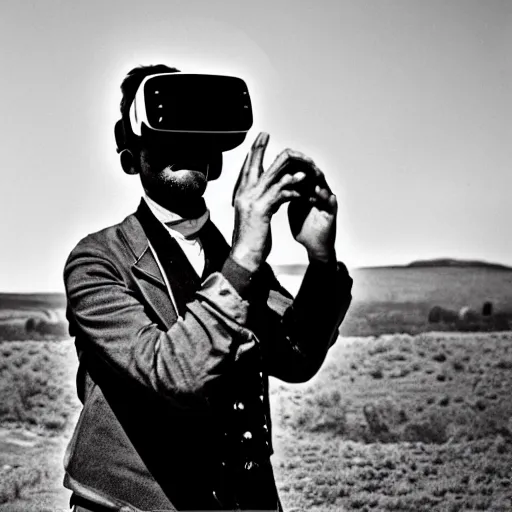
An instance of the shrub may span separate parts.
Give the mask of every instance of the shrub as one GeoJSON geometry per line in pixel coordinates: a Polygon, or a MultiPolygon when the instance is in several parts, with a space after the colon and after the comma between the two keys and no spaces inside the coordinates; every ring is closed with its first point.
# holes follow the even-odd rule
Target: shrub
{"type": "Polygon", "coordinates": [[[438,362],[442,362],[446,361],[447,357],[446,356],[443,352],[438,352],[432,356],[432,359],[438,362]]]}
{"type": "Polygon", "coordinates": [[[375,379],[381,379],[385,376],[384,375],[382,368],[378,367],[373,369],[369,371],[369,373],[371,377],[372,377],[375,379]]]}
{"type": "Polygon", "coordinates": [[[501,358],[495,365],[495,367],[499,369],[508,369],[506,370],[512,369],[512,359],[507,359],[501,358]]]}
{"type": "Polygon", "coordinates": [[[300,406],[300,409],[291,414],[289,421],[290,425],[295,428],[301,428],[311,432],[329,432],[335,434],[341,434],[345,432],[347,423],[347,405],[341,401],[341,393],[336,389],[331,391],[324,391],[317,394],[300,406]]]}
{"type": "Polygon", "coordinates": [[[30,334],[36,331],[40,319],[31,317],[29,318],[28,318],[25,324],[25,328],[26,332],[30,334]]]}
{"type": "Polygon", "coordinates": [[[448,396],[443,396],[439,401],[439,405],[444,406],[442,407],[448,406],[450,401],[450,397],[448,396]]]}
{"type": "Polygon", "coordinates": [[[474,310],[467,306],[463,306],[459,311],[458,317],[459,321],[463,322],[464,323],[474,323],[479,321],[480,317],[478,313],[474,310]]]}
{"type": "Polygon", "coordinates": [[[12,468],[10,471],[2,475],[2,480],[0,480],[0,504],[6,503],[13,501],[22,497],[22,491],[26,488],[34,487],[40,483],[42,479],[42,471],[38,468],[34,468],[28,469],[19,467],[21,468],[12,468]]]}
{"type": "Polygon", "coordinates": [[[68,337],[68,327],[66,323],[55,319],[51,316],[49,319],[29,317],[25,323],[25,331],[28,336],[39,338],[45,338],[47,337],[60,339],[68,337]]]}
{"type": "Polygon", "coordinates": [[[442,309],[441,307],[436,305],[436,306],[432,307],[428,315],[428,322],[431,323],[440,323],[441,321],[442,309]]]}
{"type": "Polygon", "coordinates": [[[453,367],[455,371],[463,371],[464,369],[464,365],[461,361],[456,359],[457,360],[452,361],[452,367],[453,367]]]}
{"type": "Polygon", "coordinates": [[[415,423],[410,423],[405,426],[403,433],[404,440],[410,442],[420,442],[437,444],[441,444],[447,442],[447,428],[441,421],[431,418],[430,421],[415,423]]]}

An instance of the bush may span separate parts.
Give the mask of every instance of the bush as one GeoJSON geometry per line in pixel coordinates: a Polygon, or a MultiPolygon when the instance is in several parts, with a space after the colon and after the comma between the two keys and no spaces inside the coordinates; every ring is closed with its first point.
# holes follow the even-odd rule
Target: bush
{"type": "Polygon", "coordinates": [[[337,390],[319,392],[310,399],[301,404],[299,410],[295,410],[290,416],[288,422],[294,428],[300,428],[312,432],[323,432],[337,434],[342,434],[346,431],[347,419],[347,405],[341,401],[341,393],[337,390]]]}
{"type": "Polygon", "coordinates": [[[436,305],[437,306],[432,307],[428,315],[428,322],[431,323],[440,323],[441,321],[442,313],[442,309],[441,307],[436,305]]]}
{"type": "Polygon", "coordinates": [[[2,479],[0,481],[0,504],[6,503],[22,497],[22,491],[26,488],[33,487],[39,484],[42,479],[42,471],[37,468],[30,469],[18,468],[13,468],[2,475],[2,479]]]}
{"type": "Polygon", "coordinates": [[[410,423],[404,428],[403,435],[404,440],[408,442],[421,442],[426,443],[441,444],[446,442],[448,438],[447,433],[447,427],[441,420],[432,417],[429,421],[427,421],[416,423],[410,423]]]}
{"type": "Polygon", "coordinates": [[[48,352],[48,347],[56,347],[55,353],[60,351],[53,342],[27,341],[9,342],[11,353],[6,362],[6,369],[2,372],[0,380],[0,421],[13,422],[23,422],[44,427],[53,430],[60,430],[65,427],[69,413],[70,404],[74,401],[75,396],[74,389],[66,387],[62,365],[62,359],[49,357],[54,352],[48,352]],[[19,346],[23,350],[17,350],[19,346]]]}
{"type": "Polygon", "coordinates": [[[438,362],[442,362],[446,361],[447,357],[446,356],[443,352],[438,352],[440,353],[435,354],[432,357],[432,359],[438,362]]]}
{"type": "Polygon", "coordinates": [[[369,373],[369,375],[375,379],[382,379],[384,376],[383,371],[380,367],[372,369],[369,373]]]}

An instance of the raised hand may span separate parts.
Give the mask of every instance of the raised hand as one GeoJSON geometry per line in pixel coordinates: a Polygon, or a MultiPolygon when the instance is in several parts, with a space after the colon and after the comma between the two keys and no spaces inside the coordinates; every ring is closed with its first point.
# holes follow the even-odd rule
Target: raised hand
{"type": "Polygon", "coordinates": [[[257,137],[244,162],[233,193],[233,204],[235,208],[235,226],[233,234],[231,256],[237,263],[251,271],[255,271],[266,260],[271,248],[271,231],[270,224],[272,216],[282,204],[293,199],[297,199],[302,196],[294,187],[307,177],[304,171],[291,172],[285,169],[285,163],[290,157],[291,152],[287,150],[281,153],[267,171],[263,171],[263,158],[270,136],[266,133],[262,132],[257,137]]]}
{"type": "Polygon", "coordinates": [[[307,179],[313,184],[302,193],[300,198],[292,201],[288,207],[288,215],[291,232],[296,241],[305,246],[310,261],[314,260],[327,261],[336,259],[335,248],[337,204],[336,196],[331,192],[324,175],[312,160],[303,157],[303,161],[309,161],[309,168],[306,172],[311,178],[307,179]]]}

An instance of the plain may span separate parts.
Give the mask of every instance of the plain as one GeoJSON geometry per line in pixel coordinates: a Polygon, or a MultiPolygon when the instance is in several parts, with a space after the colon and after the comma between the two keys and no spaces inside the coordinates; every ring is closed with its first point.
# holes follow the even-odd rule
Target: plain
{"type": "MultiPolygon", "coordinates": [[[[485,301],[492,303],[494,313],[508,319],[512,308],[512,271],[487,268],[440,267],[363,269],[354,271],[354,302],[339,337],[320,372],[306,384],[290,385],[273,379],[271,389],[274,426],[274,467],[286,512],[369,510],[512,511],[512,331],[482,332],[480,323],[470,326],[479,332],[455,332],[462,324],[429,324],[428,313],[434,305],[457,311],[466,306],[478,312],[485,301]]],[[[4,331],[4,341],[0,343],[0,512],[24,512],[68,510],[68,493],[62,487],[64,449],[80,409],[74,390],[76,357],[72,340],[47,331],[35,332],[30,318],[40,317],[53,324],[61,322],[62,312],[51,313],[63,303],[43,303],[9,305],[17,331],[4,331]],[[25,339],[11,340],[9,334],[15,332],[25,339]]],[[[282,274],[282,282],[293,291],[297,291],[300,275],[282,274]]],[[[1,324],[10,323],[5,306],[1,324]]]]}

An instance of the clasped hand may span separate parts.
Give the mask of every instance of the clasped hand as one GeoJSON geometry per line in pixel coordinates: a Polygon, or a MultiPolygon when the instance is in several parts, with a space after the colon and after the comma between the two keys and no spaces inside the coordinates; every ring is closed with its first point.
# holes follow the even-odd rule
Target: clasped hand
{"type": "Polygon", "coordinates": [[[263,158],[270,137],[262,131],[257,137],[246,157],[233,192],[233,205],[235,209],[235,225],[233,235],[231,256],[237,263],[251,271],[257,270],[267,257],[272,246],[271,225],[271,218],[284,203],[289,202],[288,216],[291,232],[295,240],[305,247],[310,261],[316,260],[325,261],[335,259],[335,248],[337,202],[326,181],[324,175],[311,159],[299,152],[288,149],[281,152],[267,170],[263,170],[263,158]]]}

